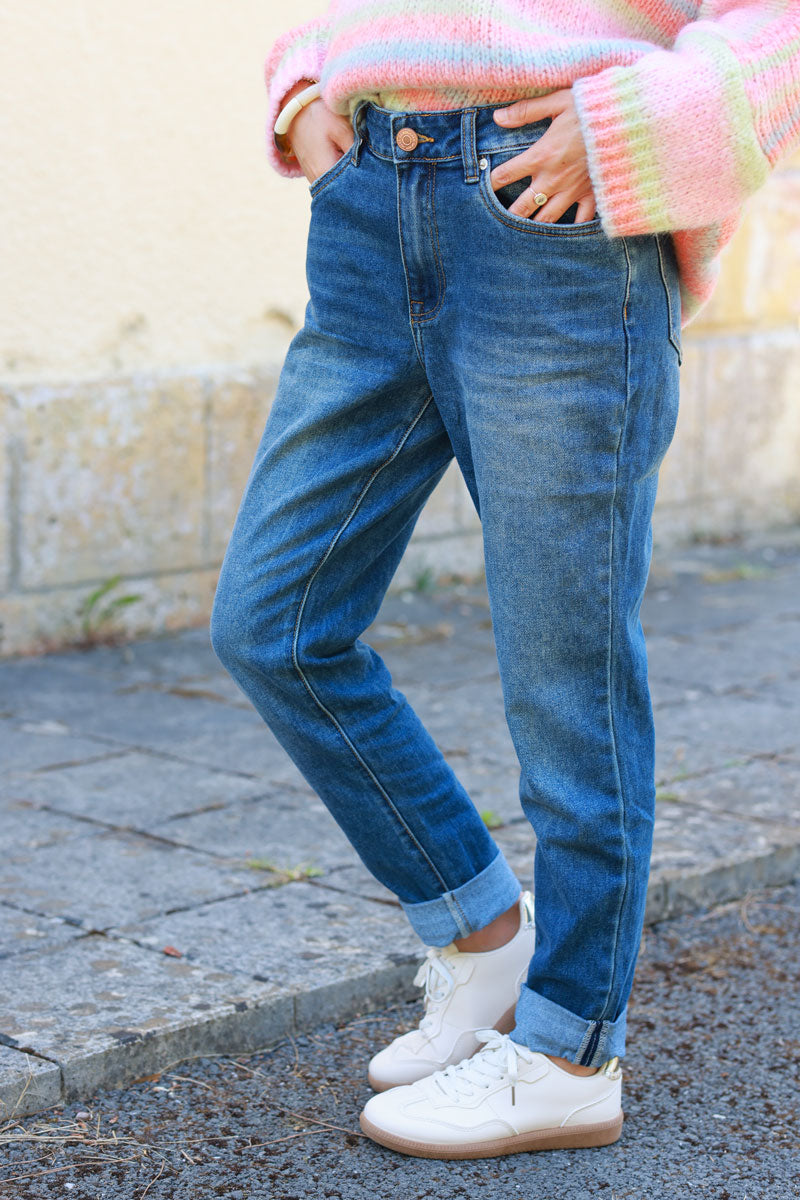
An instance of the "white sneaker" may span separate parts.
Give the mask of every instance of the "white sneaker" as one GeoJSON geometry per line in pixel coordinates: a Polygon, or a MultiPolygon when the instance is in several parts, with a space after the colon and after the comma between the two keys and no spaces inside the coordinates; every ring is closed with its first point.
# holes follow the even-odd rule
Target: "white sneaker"
{"type": "Polygon", "coordinates": [[[441,1159],[481,1158],[534,1150],[608,1145],[620,1137],[623,1119],[621,1104],[621,1070],[616,1059],[611,1059],[595,1075],[575,1076],[553,1063],[547,1056],[512,1041],[510,1037],[489,1029],[480,1031],[480,1040],[487,1044],[472,1057],[418,1082],[371,1097],[359,1118],[364,1134],[386,1147],[412,1156],[441,1159]]]}
{"type": "Polygon", "coordinates": [[[511,941],[495,950],[475,953],[460,952],[453,943],[443,948],[430,948],[413,982],[425,988],[425,1015],[418,1028],[399,1037],[371,1059],[367,1079],[374,1090],[379,1091],[412,1083],[472,1055],[479,1047],[478,1031],[490,1027],[507,1033],[513,1028],[515,1006],[528,971],[535,941],[533,897],[524,891],[519,900],[520,928],[511,941]]]}

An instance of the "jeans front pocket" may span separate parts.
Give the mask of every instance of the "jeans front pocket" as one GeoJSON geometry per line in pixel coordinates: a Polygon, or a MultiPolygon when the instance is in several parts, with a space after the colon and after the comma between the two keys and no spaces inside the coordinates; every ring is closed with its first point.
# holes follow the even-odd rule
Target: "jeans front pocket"
{"type": "Polygon", "coordinates": [[[524,177],[503,186],[496,190],[492,187],[490,176],[494,168],[523,152],[535,139],[512,147],[505,146],[501,149],[479,152],[480,177],[479,182],[480,194],[491,215],[501,223],[524,232],[550,236],[600,235],[603,231],[599,216],[587,221],[576,223],[577,203],[573,204],[556,222],[541,221],[508,211],[509,207],[530,184],[530,177],[524,177]]]}
{"type": "Polygon", "coordinates": [[[347,168],[348,163],[352,161],[354,148],[358,139],[355,135],[350,145],[330,167],[308,185],[310,196],[312,200],[321,190],[338,177],[339,173],[347,168]]]}

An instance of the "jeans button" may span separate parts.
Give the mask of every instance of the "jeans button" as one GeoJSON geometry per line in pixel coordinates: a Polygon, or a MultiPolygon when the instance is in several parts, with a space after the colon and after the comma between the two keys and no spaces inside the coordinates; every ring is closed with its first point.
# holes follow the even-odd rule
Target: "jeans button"
{"type": "Polygon", "coordinates": [[[411,127],[403,127],[398,132],[395,139],[398,146],[405,151],[413,151],[417,146],[419,139],[417,134],[411,127]]]}

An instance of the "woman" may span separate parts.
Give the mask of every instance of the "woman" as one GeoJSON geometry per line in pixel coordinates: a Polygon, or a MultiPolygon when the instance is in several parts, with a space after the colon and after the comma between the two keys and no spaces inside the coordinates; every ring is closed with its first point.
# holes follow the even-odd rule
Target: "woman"
{"type": "Polygon", "coordinates": [[[556,0],[431,0],[411,11],[379,0],[332,0],[327,15],[279,37],[265,65],[270,99],[268,155],[281,175],[307,177],[311,196],[306,320],[291,343],[223,563],[210,626],[214,650],[329,808],[372,873],[393,891],[429,951],[418,980],[427,988],[425,1020],[372,1058],[368,1076],[376,1092],[360,1118],[369,1137],[404,1153],[444,1158],[498,1155],[526,1149],[610,1144],[620,1136],[625,1019],[644,915],[654,812],[653,727],[639,610],[649,566],[657,473],[677,420],[681,328],[712,293],[721,249],[737,225],[743,203],[800,135],[800,14],[797,3],[736,0],[565,5],[556,0]],[[488,588],[508,723],[521,766],[520,799],[536,835],[536,913],[455,775],[361,633],[374,618],[421,510],[454,454],[481,518],[488,588]]]}

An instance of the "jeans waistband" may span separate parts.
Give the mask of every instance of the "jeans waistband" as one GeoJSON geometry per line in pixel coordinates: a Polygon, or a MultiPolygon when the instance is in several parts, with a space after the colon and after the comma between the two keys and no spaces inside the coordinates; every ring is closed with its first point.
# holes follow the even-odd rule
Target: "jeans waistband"
{"type": "Polygon", "coordinates": [[[526,148],[541,136],[551,123],[550,118],[512,128],[502,128],[493,119],[493,112],[509,104],[478,105],[449,110],[423,110],[395,111],[386,109],[369,100],[362,100],[355,109],[352,117],[354,129],[367,141],[372,153],[395,163],[433,161],[462,163],[466,180],[475,181],[479,174],[478,160],[482,154],[497,151],[526,148]],[[416,139],[407,132],[412,130],[416,139]]]}

